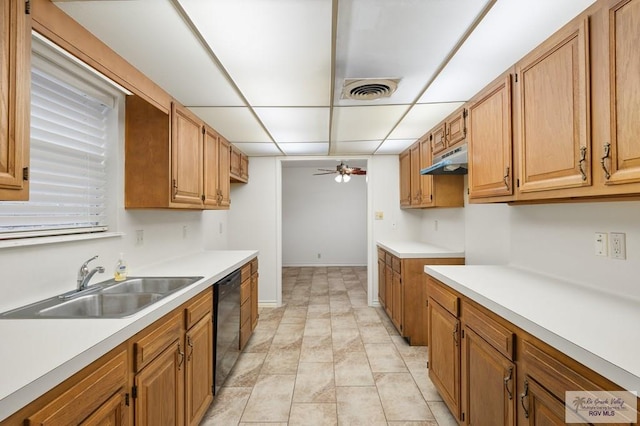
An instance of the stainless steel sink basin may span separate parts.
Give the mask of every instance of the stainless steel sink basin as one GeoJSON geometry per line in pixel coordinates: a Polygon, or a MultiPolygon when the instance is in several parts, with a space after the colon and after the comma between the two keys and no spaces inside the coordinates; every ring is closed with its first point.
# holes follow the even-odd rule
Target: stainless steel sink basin
{"type": "Polygon", "coordinates": [[[107,282],[101,292],[106,294],[115,293],[152,293],[169,294],[195,282],[203,277],[134,277],[122,282],[107,282]]]}
{"type": "Polygon", "coordinates": [[[196,277],[133,277],[121,282],[110,280],[96,284],[81,292],[72,292],[44,300],[0,314],[0,319],[37,318],[124,318],[203,278],[197,275],[196,277]]]}
{"type": "Polygon", "coordinates": [[[84,317],[89,318],[99,317],[104,318],[123,317],[132,314],[141,309],[161,299],[163,295],[155,293],[142,293],[130,294],[124,293],[108,294],[98,293],[83,296],[67,301],[49,308],[42,309],[36,314],[41,317],[72,318],[84,317]]]}

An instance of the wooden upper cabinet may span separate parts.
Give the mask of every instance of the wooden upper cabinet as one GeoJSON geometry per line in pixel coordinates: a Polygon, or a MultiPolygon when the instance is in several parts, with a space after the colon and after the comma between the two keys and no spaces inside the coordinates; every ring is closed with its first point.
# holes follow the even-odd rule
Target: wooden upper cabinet
{"type": "MultiPolygon", "coordinates": [[[[431,135],[426,135],[418,141],[419,147],[419,155],[420,159],[419,164],[419,168],[417,171],[418,175],[421,170],[431,166],[432,162],[432,152],[431,135]]],[[[419,175],[419,179],[421,184],[421,198],[420,205],[423,207],[430,207],[433,203],[433,176],[429,175],[419,175]]]]}
{"type": "Polygon", "coordinates": [[[420,206],[422,203],[422,182],[420,172],[421,163],[420,152],[420,143],[416,141],[410,148],[410,170],[411,168],[410,177],[411,197],[410,204],[413,206],[420,206]]]}
{"type": "Polygon", "coordinates": [[[408,149],[399,155],[400,181],[400,203],[401,207],[409,207],[411,203],[412,194],[411,185],[411,151],[408,149]]]}
{"type": "MultiPolygon", "coordinates": [[[[640,182],[640,119],[639,115],[640,71],[640,0],[610,0],[604,17],[605,35],[603,42],[608,48],[608,81],[602,83],[608,88],[608,98],[603,99],[603,105],[609,109],[609,114],[602,114],[609,117],[609,133],[596,148],[602,151],[596,167],[601,168],[605,184],[612,187],[620,185],[640,182]]],[[[611,190],[618,192],[624,188],[611,188],[611,190]]]]}
{"type": "Polygon", "coordinates": [[[220,135],[219,140],[219,146],[218,181],[218,206],[221,208],[228,208],[231,202],[230,197],[230,143],[220,135]]]}
{"type": "Polygon", "coordinates": [[[446,126],[446,132],[447,148],[452,147],[458,143],[464,140],[466,136],[466,124],[465,119],[467,114],[466,109],[463,108],[458,110],[447,119],[446,126]]]}
{"type": "Polygon", "coordinates": [[[14,0],[5,0],[0,7],[0,91],[1,100],[0,106],[0,200],[29,200],[29,187],[25,169],[29,167],[30,77],[31,29],[29,15],[26,14],[24,1],[14,0]]]}
{"type": "Polygon", "coordinates": [[[470,200],[476,198],[509,196],[513,194],[512,131],[511,84],[511,73],[501,77],[490,85],[472,100],[468,109],[469,132],[468,136],[469,168],[468,180],[470,200]]]}
{"type": "Polygon", "coordinates": [[[542,44],[516,65],[516,90],[519,103],[519,132],[520,180],[519,193],[525,193],[586,186],[591,185],[590,104],[589,77],[589,35],[588,18],[583,17],[573,21],[542,44]]]}
{"type": "Polygon", "coordinates": [[[205,128],[203,146],[203,191],[204,197],[203,201],[205,208],[218,208],[218,185],[219,149],[219,136],[214,130],[207,126],[205,128]]]}
{"type": "Polygon", "coordinates": [[[242,152],[238,149],[235,146],[231,145],[230,150],[230,176],[231,182],[240,183],[248,183],[248,159],[247,155],[242,152]]]}
{"type": "Polygon", "coordinates": [[[432,154],[435,155],[446,149],[447,145],[446,138],[446,123],[444,122],[437,127],[431,131],[432,143],[432,154]]]}
{"type": "Polygon", "coordinates": [[[203,190],[203,160],[203,123],[193,114],[184,107],[174,102],[172,106],[172,127],[171,150],[172,203],[177,203],[201,206],[203,202],[202,198],[203,190]]]}

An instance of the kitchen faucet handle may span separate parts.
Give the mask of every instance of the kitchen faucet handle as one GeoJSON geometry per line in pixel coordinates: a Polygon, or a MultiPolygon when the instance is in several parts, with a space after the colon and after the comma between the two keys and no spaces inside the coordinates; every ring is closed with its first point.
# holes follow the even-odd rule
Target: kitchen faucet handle
{"type": "Polygon", "coordinates": [[[88,263],[94,260],[100,256],[97,255],[95,256],[94,256],[83,263],[80,269],[80,273],[81,272],[85,271],[88,272],[88,263]]]}

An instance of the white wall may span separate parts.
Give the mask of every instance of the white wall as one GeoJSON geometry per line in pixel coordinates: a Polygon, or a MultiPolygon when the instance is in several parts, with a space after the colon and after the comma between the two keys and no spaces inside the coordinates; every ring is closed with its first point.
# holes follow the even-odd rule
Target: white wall
{"type": "Polygon", "coordinates": [[[278,299],[278,285],[279,281],[277,270],[280,261],[277,257],[277,241],[279,234],[276,206],[279,201],[276,197],[277,172],[276,167],[277,161],[275,157],[251,157],[249,163],[249,184],[232,184],[231,201],[231,207],[228,218],[228,235],[229,249],[254,249],[259,251],[259,302],[264,305],[269,304],[276,304],[278,299]]]}
{"type": "Polygon", "coordinates": [[[355,176],[347,183],[336,183],[333,175],[314,176],[318,168],[300,166],[282,167],[282,266],[345,265],[367,265],[367,184],[365,176],[355,176]]]}

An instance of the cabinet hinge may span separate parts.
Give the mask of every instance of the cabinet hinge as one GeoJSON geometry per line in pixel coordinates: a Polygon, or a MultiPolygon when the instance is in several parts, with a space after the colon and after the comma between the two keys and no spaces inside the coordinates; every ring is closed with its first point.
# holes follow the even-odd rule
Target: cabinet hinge
{"type": "Polygon", "coordinates": [[[467,193],[469,196],[470,192],[470,190],[468,187],[467,189],[467,193]]]}
{"type": "Polygon", "coordinates": [[[427,370],[429,367],[429,361],[427,361],[427,370]]]}
{"type": "Polygon", "coordinates": [[[125,396],[125,405],[128,406],[130,405],[130,398],[129,393],[126,393],[125,396]]]}
{"type": "Polygon", "coordinates": [[[205,199],[205,197],[204,193],[201,197],[201,199],[204,203],[205,199]]]}
{"type": "Polygon", "coordinates": [[[428,304],[428,300],[429,299],[425,300],[425,306],[428,307],[429,303],[428,304]]]}
{"type": "Polygon", "coordinates": [[[137,386],[133,386],[132,388],[131,397],[134,399],[138,398],[137,397],[137,386]]]}
{"type": "MultiPolygon", "coordinates": [[[[463,111],[463,116],[465,119],[468,115],[468,110],[465,108],[463,111]]],[[[466,131],[466,128],[465,129],[466,131]]]]}
{"type": "Polygon", "coordinates": [[[23,179],[24,181],[28,181],[29,179],[29,169],[28,167],[24,167],[23,170],[23,179]]]}
{"type": "Polygon", "coordinates": [[[25,14],[30,15],[31,13],[31,1],[29,0],[25,0],[25,14]]]}
{"type": "Polygon", "coordinates": [[[434,200],[433,199],[433,195],[430,195],[430,201],[434,200]]]}
{"type": "Polygon", "coordinates": [[[203,125],[202,130],[202,134],[205,135],[206,133],[205,127],[203,125]]]}
{"type": "Polygon", "coordinates": [[[518,75],[516,72],[515,77],[515,81],[517,84],[518,80],[518,75]]]}
{"type": "Polygon", "coordinates": [[[463,328],[461,331],[461,338],[465,338],[465,331],[463,328]]]}
{"type": "Polygon", "coordinates": [[[464,423],[465,419],[465,414],[463,411],[461,414],[461,421],[463,421],[464,423]]]}
{"type": "Polygon", "coordinates": [[[518,189],[520,185],[519,177],[517,180],[516,178],[516,182],[518,189]]]}

